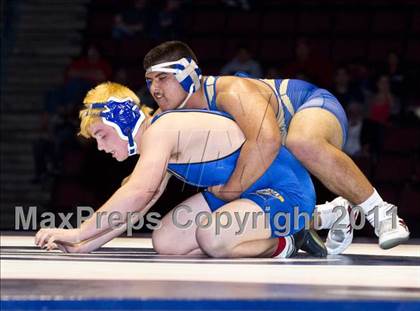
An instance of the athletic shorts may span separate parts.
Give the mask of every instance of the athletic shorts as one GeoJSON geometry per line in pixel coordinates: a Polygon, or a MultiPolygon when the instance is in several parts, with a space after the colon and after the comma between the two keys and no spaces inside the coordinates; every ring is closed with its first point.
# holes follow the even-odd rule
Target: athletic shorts
{"type": "MultiPolygon", "coordinates": [[[[285,193],[280,190],[275,190],[270,188],[266,188],[253,192],[242,195],[240,199],[247,199],[253,202],[259,206],[267,219],[266,225],[269,223],[271,231],[271,238],[286,236],[291,235],[309,226],[309,223],[313,215],[314,205],[309,204],[302,202],[285,193]]],[[[202,193],[210,209],[213,213],[226,204],[226,202],[218,198],[212,193],[205,190],[202,193]]],[[[252,221],[252,216],[250,215],[247,221],[252,221]]]]}
{"type": "Polygon", "coordinates": [[[336,97],[335,97],[328,91],[324,89],[317,89],[313,91],[313,92],[302,105],[298,108],[296,112],[303,110],[303,109],[317,107],[324,109],[332,113],[336,117],[340,124],[342,132],[343,142],[342,146],[344,146],[347,140],[348,132],[348,122],[345,111],[342,106],[339,102],[336,97]]]}

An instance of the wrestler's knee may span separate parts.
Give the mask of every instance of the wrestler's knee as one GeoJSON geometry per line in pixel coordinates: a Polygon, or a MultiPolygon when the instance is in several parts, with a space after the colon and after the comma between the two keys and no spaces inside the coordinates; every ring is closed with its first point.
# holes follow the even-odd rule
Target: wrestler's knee
{"type": "Polygon", "coordinates": [[[316,160],[322,153],[323,147],[326,142],[324,139],[312,136],[304,136],[297,135],[293,136],[287,138],[286,142],[286,146],[301,162],[306,163],[316,160]]]}
{"type": "Polygon", "coordinates": [[[196,238],[199,246],[204,253],[211,257],[218,258],[230,257],[230,252],[231,248],[228,244],[226,240],[219,235],[215,234],[215,231],[208,228],[204,229],[199,227],[196,232],[196,238]]]}
{"type": "Polygon", "coordinates": [[[160,229],[157,229],[153,231],[152,236],[152,244],[155,251],[160,254],[165,254],[167,250],[167,244],[170,244],[167,242],[165,242],[165,235],[164,231],[160,229]]]}
{"type": "Polygon", "coordinates": [[[180,247],[182,241],[174,241],[174,238],[176,238],[175,234],[163,226],[158,229],[154,230],[152,236],[152,244],[154,249],[158,254],[165,255],[183,255],[185,251],[180,247]]]}

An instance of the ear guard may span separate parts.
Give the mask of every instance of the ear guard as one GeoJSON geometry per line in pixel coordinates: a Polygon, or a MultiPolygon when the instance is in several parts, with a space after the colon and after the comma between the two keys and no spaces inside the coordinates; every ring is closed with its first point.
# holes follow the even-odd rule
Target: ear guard
{"type": "Polygon", "coordinates": [[[145,119],[145,115],[139,108],[131,98],[119,99],[111,96],[106,103],[95,103],[91,104],[91,109],[104,109],[99,113],[104,123],[114,128],[121,139],[128,141],[128,154],[129,156],[137,154],[137,145],[133,138],[136,134],[141,124],[145,119]]]}
{"type": "MultiPolygon", "coordinates": [[[[182,87],[188,94],[186,98],[183,102],[178,108],[179,109],[183,108],[190,97],[195,92],[201,87],[201,82],[202,75],[201,70],[193,59],[189,58],[182,58],[176,61],[162,63],[152,66],[146,70],[146,73],[151,72],[162,72],[171,73],[175,75],[175,77],[182,87]]],[[[148,89],[150,89],[150,82],[146,81],[148,89]]]]}

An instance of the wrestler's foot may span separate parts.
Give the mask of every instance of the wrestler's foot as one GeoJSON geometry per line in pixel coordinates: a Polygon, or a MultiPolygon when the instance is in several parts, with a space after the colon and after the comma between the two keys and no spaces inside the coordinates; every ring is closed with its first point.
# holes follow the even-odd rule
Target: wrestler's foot
{"type": "MultiPolygon", "coordinates": [[[[332,201],[331,201],[317,207],[320,212],[326,212],[330,213],[330,217],[328,217],[328,224],[323,228],[328,228],[330,229],[328,233],[325,245],[329,254],[333,255],[340,254],[349,247],[353,239],[353,229],[350,216],[351,210],[351,206],[350,202],[342,197],[338,197],[332,201]]],[[[353,218],[357,218],[358,212],[353,213],[353,218]]]]}
{"type": "Polygon", "coordinates": [[[306,234],[300,247],[300,249],[313,256],[318,257],[326,257],[328,253],[326,246],[321,239],[314,229],[309,229],[306,234]]]}
{"type": "Polygon", "coordinates": [[[315,257],[327,257],[327,250],[324,244],[314,229],[306,230],[304,229],[290,236],[287,236],[283,238],[279,238],[279,242],[278,247],[273,257],[282,258],[288,258],[296,256],[299,250],[300,249],[315,257]]]}
{"type": "MultiPolygon", "coordinates": [[[[409,238],[410,232],[403,219],[399,218],[396,214],[394,215],[386,215],[389,216],[379,222],[378,228],[375,228],[375,232],[379,239],[379,246],[383,249],[389,249],[394,247],[402,243],[407,241],[409,238]]],[[[396,208],[394,205],[384,202],[379,208],[384,210],[389,211],[396,208]]]]}
{"type": "MultiPolygon", "coordinates": [[[[367,219],[375,229],[375,233],[379,238],[379,246],[383,249],[388,249],[396,246],[408,240],[409,238],[409,230],[403,220],[396,215],[396,209],[394,216],[392,210],[397,207],[384,201],[377,209],[376,213],[368,213],[367,219]],[[375,216],[378,220],[378,225],[375,226],[375,216]],[[393,224],[393,217],[395,220],[395,224],[393,224]]],[[[347,200],[341,197],[339,197],[331,202],[325,204],[323,208],[328,207],[343,207],[345,208],[340,210],[347,212],[339,223],[335,223],[328,233],[326,244],[329,254],[340,254],[350,245],[353,239],[353,229],[351,225],[350,213],[352,206],[347,200]]],[[[359,214],[357,210],[352,216],[355,220],[359,214]]]]}

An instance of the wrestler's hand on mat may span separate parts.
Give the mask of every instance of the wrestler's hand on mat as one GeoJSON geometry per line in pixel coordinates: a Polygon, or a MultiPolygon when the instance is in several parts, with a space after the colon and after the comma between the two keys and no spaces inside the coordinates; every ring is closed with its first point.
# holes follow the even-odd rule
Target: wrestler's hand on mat
{"type": "Polygon", "coordinates": [[[46,249],[49,251],[49,250],[53,250],[57,249],[65,253],[80,253],[80,244],[71,245],[69,244],[64,244],[56,242],[52,242],[54,243],[49,244],[46,249]]]}
{"type": "Polygon", "coordinates": [[[225,187],[225,185],[216,185],[208,188],[207,190],[212,193],[217,197],[222,200],[229,202],[238,198],[242,192],[243,191],[237,190],[232,190],[225,187]]]}
{"type": "Polygon", "coordinates": [[[54,242],[65,245],[73,246],[80,242],[80,228],[72,229],[64,229],[48,228],[44,228],[39,230],[35,237],[35,244],[41,248],[45,247],[51,250],[54,242]]]}

